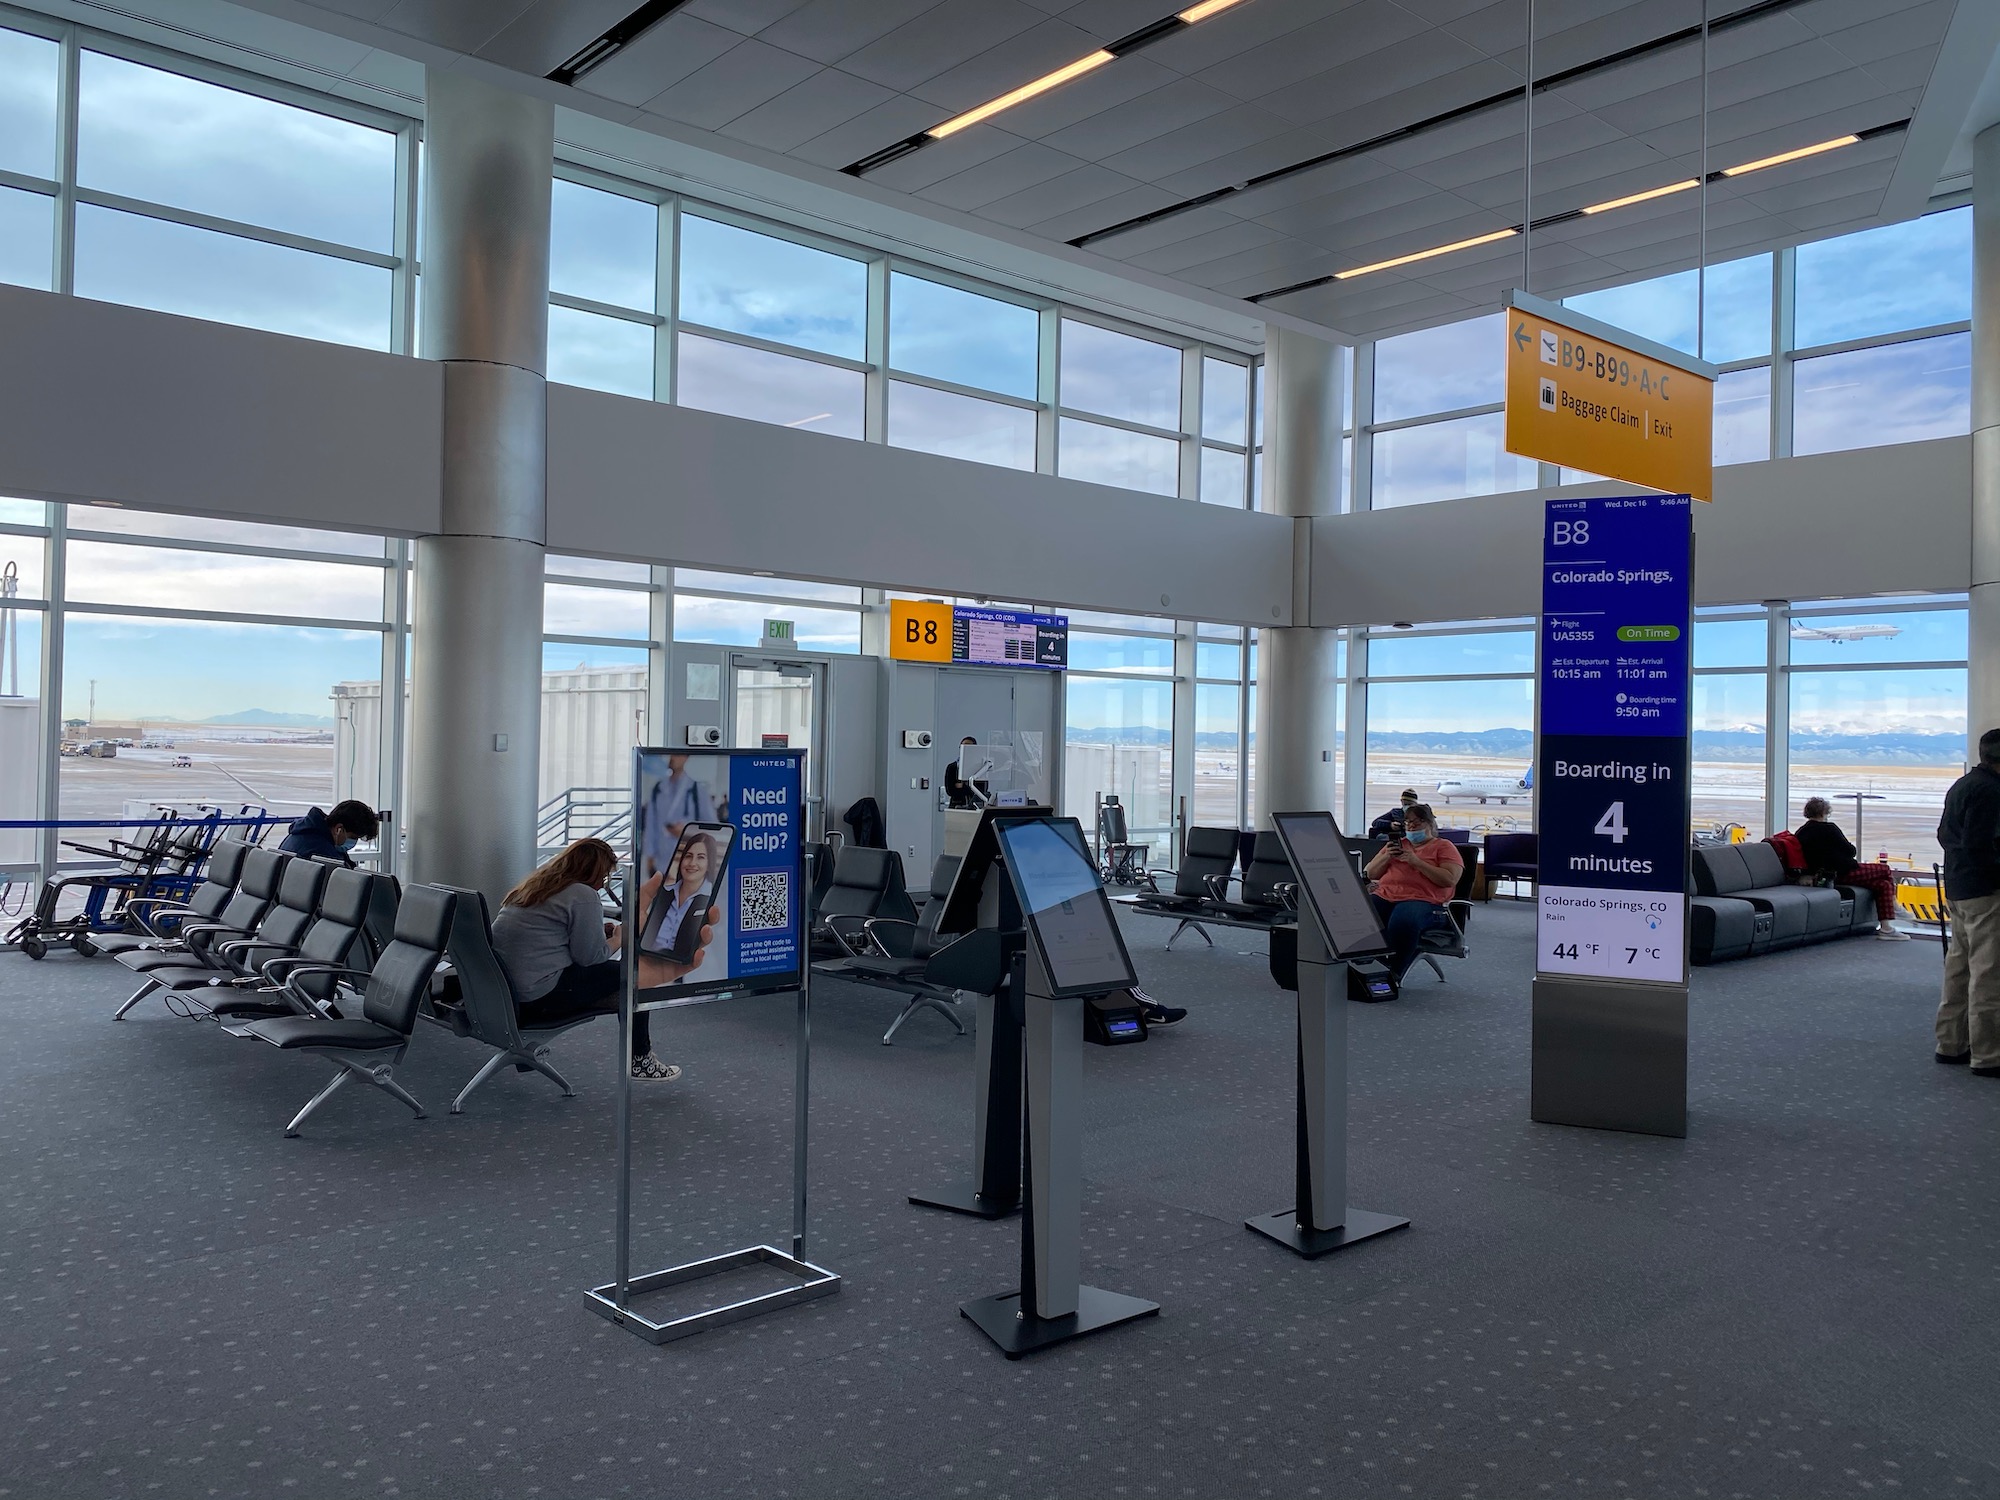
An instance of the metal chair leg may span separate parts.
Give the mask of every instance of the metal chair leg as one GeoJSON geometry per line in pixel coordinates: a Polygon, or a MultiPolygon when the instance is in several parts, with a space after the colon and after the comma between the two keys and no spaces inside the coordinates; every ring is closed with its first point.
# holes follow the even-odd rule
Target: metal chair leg
{"type": "Polygon", "coordinates": [[[1213,940],[1200,923],[1190,919],[1183,918],[1165,945],[1167,951],[1171,951],[1176,940],[1186,931],[1192,929],[1210,949],[1214,948],[1213,940]]]}
{"type": "Polygon", "coordinates": [[[1444,973],[1435,956],[1427,953],[1422,953],[1418,955],[1420,961],[1430,965],[1440,984],[1448,982],[1444,973]]]}
{"type": "Polygon", "coordinates": [[[965,1028],[953,1005],[934,996],[920,995],[912,996],[903,1011],[890,1026],[882,1038],[882,1045],[891,1045],[894,1035],[909,1018],[922,1007],[932,1008],[950,1020],[959,1036],[965,1035],[965,1028]]]}
{"type": "Polygon", "coordinates": [[[147,980],[124,1002],[114,1014],[113,1021],[122,1020],[127,1013],[157,988],[157,981],[147,980]]]}
{"type": "Polygon", "coordinates": [[[286,1127],[284,1134],[287,1139],[299,1136],[301,1125],[316,1109],[347,1083],[352,1075],[349,1069],[342,1066],[331,1081],[304,1106],[286,1127]]]}
{"type": "Polygon", "coordinates": [[[495,1052],[453,1100],[449,1112],[454,1115],[461,1114],[466,1100],[479,1086],[488,1080],[505,1065],[518,1061],[515,1055],[504,1052],[495,1052]]]}
{"type": "Polygon", "coordinates": [[[394,1079],[392,1065],[383,1064],[364,1071],[365,1075],[371,1083],[400,1100],[412,1109],[417,1119],[426,1118],[424,1107],[418,1099],[394,1079]]]}
{"type": "Polygon", "coordinates": [[[569,1098],[576,1097],[574,1090],[566,1078],[547,1062],[549,1049],[545,1046],[536,1049],[526,1060],[526,1065],[556,1083],[562,1089],[562,1097],[569,1098]]]}

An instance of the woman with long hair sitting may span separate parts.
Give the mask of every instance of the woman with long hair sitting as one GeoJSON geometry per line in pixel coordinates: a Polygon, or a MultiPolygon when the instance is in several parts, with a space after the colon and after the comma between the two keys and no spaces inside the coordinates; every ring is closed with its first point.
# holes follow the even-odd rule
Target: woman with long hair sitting
{"type": "MultiPolygon", "coordinates": [[[[621,991],[620,924],[606,920],[599,895],[620,861],[615,849],[601,838],[578,839],[507,892],[493,924],[493,943],[514,989],[520,1024],[550,1024],[579,1016],[617,1013],[621,991]]],[[[680,1066],[662,1062],[652,1051],[648,1011],[634,1015],[630,1069],[634,1079],[669,1082],[681,1076],[680,1066]]],[[[641,989],[670,983],[700,965],[716,915],[711,907],[698,931],[692,962],[683,965],[642,957],[637,980],[641,989]]],[[[647,910],[665,872],[646,882],[639,909],[647,910]]]]}

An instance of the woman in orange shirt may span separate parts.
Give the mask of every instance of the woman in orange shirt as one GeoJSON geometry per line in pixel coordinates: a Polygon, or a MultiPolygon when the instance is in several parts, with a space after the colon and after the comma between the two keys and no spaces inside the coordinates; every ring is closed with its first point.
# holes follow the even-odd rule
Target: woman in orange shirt
{"type": "Polygon", "coordinates": [[[1438,834],[1434,813],[1428,804],[1418,802],[1405,807],[1403,837],[1391,839],[1369,862],[1364,872],[1371,881],[1370,902],[1383,926],[1390,951],[1391,968],[1399,980],[1415,959],[1420,937],[1450,899],[1463,871],[1463,858],[1456,846],[1438,834]]]}

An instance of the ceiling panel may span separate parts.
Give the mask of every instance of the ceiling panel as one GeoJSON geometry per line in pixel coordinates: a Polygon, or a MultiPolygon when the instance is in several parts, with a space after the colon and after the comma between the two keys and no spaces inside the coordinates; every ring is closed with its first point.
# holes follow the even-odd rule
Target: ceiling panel
{"type": "MultiPolygon", "coordinates": [[[[1522,112],[1517,103],[1526,48],[1524,0],[1240,0],[1239,4],[997,116],[869,171],[869,187],[1057,245],[1156,212],[1150,222],[1089,242],[1092,255],[1228,295],[1249,294],[1519,220],[1522,112]],[[1438,125],[1433,119],[1491,97],[1496,104],[1438,125]]],[[[1553,214],[1692,175],[1702,155],[1700,46],[1658,41],[1713,12],[1706,133],[1711,166],[1727,165],[1852,131],[1900,125],[1933,101],[1943,38],[2000,0],[1803,0],[1737,25],[1728,18],[1755,0],[1536,0],[1535,66],[1539,77],[1637,47],[1639,55],[1571,79],[1536,98],[1535,214],[1553,214]]],[[[853,164],[1173,13],[1177,0],[693,0],[585,78],[583,91],[824,170],[853,164]]],[[[1710,247],[1740,253],[1877,222],[1893,175],[1904,205],[1911,143],[1937,134],[1901,131],[1713,190],[1710,247]]],[[[256,8],[340,12],[406,36],[529,73],[546,73],[638,0],[240,0],[256,8]]],[[[1435,321],[1479,304],[1513,276],[1514,251],[1504,244],[1289,295],[1277,304],[1360,334],[1435,321]]],[[[1696,239],[1692,196],[1624,209],[1546,231],[1548,291],[1684,263],[1696,239]]]]}

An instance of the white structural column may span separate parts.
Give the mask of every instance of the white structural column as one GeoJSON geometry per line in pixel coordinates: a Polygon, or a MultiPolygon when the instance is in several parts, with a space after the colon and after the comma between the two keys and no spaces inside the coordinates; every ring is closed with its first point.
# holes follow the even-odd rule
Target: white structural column
{"type": "Polygon", "coordinates": [[[1256,733],[1255,826],[1268,829],[1273,811],[1336,811],[1338,666],[1336,629],[1310,627],[1312,518],[1334,513],[1338,504],[1344,399],[1340,349],[1332,343],[1276,325],[1266,325],[1264,509],[1294,519],[1292,627],[1264,627],[1259,633],[1256,733]]]}
{"type": "Polygon", "coordinates": [[[422,353],[444,365],[442,534],[419,538],[415,546],[408,832],[411,878],[481,889],[493,901],[534,866],[536,839],[546,502],[546,356],[553,106],[450,71],[427,71],[422,353]]]}
{"type": "Polygon", "coordinates": [[[1969,762],[1977,762],[1977,742],[1983,731],[2000,726],[2000,125],[1993,125],[1975,137],[1973,207],[1974,229],[1971,398],[1972,473],[1971,585],[1969,599],[1969,762]]]}

